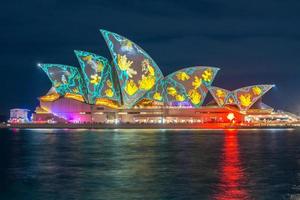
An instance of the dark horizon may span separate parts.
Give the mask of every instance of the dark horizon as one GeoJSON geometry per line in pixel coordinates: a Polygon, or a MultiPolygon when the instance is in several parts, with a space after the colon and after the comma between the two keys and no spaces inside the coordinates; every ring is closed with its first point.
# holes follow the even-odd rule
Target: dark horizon
{"type": "Polygon", "coordinates": [[[213,84],[230,90],[249,85],[260,84],[276,84],[276,88],[272,89],[264,98],[265,103],[275,108],[299,113],[300,105],[298,105],[300,80],[297,75],[300,71],[300,57],[296,55],[300,48],[300,28],[296,25],[300,18],[298,11],[300,7],[300,2],[293,0],[281,2],[273,0],[244,2],[236,1],[227,2],[214,0],[210,1],[173,1],[169,0],[145,2],[136,0],[128,3],[120,0],[99,2],[90,0],[83,2],[47,0],[19,2],[14,0],[1,2],[2,11],[0,15],[2,17],[1,44],[0,54],[1,62],[0,82],[2,86],[2,93],[0,103],[0,115],[9,115],[9,108],[29,108],[32,112],[38,104],[37,97],[45,95],[52,85],[46,75],[37,67],[37,63],[54,63],[79,66],[73,50],[80,50],[89,51],[111,59],[108,49],[98,29],[105,29],[124,36],[141,46],[157,63],[165,75],[185,67],[200,65],[214,66],[221,68],[213,84]]]}

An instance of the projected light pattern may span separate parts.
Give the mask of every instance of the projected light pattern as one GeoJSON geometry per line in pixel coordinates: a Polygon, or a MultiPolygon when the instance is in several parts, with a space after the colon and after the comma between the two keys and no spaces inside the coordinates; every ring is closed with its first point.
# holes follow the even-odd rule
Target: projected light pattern
{"type": "Polygon", "coordinates": [[[216,102],[220,107],[224,106],[224,104],[225,104],[228,97],[231,92],[225,89],[217,87],[213,87],[213,86],[209,88],[210,91],[213,97],[216,102]]]}
{"type": "Polygon", "coordinates": [[[140,47],[131,41],[126,38],[115,33],[110,32],[105,30],[100,30],[107,44],[111,54],[118,76],[122,94],[124,107],[130,108],[137,102],[149,91],[157,84],[159,80],[163,78],[163,75],[159,68],[152,58],[140,47]]]}
{"type": "Polygon", "coordinates": [[[235,91],[229,91],[221,88],[215,87],[210,87],[209,89],[212,95],[219,106],[221,107],[225,105],[234,104],[238,106],[240,110],[246,111],[247,110],[258,100],[275,85],[252,85],[254,86],[249,86],[234,90],[235,91]]]}
{"type": "Polygon", "coordinates": [[[273,85],[253,85],[255,86],[250,86],[241,88],[234,91],[234,95],[237,99],[240,110],[247,110],[259,99],[267,92],[272,88],[275,86],[273,85]]]}
{"type": "Polygon", "coordinates": [[[214,67],[206,66],[201,66],[191,67],[179,70],[164,77],[160,69],[154,61],[144,50],[134,43],[121,35],[104,30],[100,30],[106,42],[112,57],[111,63],[105,58],[90,52],[80,51],[74,51],[80,64],[81,68],[57,64],[40,64],[41,68],[45,71],[52,83],[53,87],[46,95],[39,99],[44,102],[51,102],[59,100],[61,96],[94,105],[100,105],[112,108],[122,108],[129,109],[135,106],[140,107],[155,105],[169,105],[191,107],[198,107],[202,106],[209,90],[217,103],[221,107],[225,105],[236,105],[240,110],[245,111],[249,109],[252,105],[275,85],[258,85],[250,86],[231,91],[216,87],[211,86],[219,69],[214,67]]]}
{"type": "Polygon", "coordinates": [[[83,79],[82,79],[78,69],[75,67],[70,66],[66,65],[54,64],[41,64],[41,67],[45,72],[48,76],[51,81],[54,88],[57,93],[63,96],[64,95],[69,94],[73,94],[78,97],[78,95],[85,99],[87,94],[83,79]]]}
{"type": "Polygon", "coordinates": [[[164,88],[164,79],[160,79],[154,87],[144,95],[145,100],[146,99],[153,100],[159,102],[163,102],[165,101],[164,96],[164,91],[165,93],[164,88]]]}
{"type": "Polygon", "coordinates": [[[191,103],[194,107],[198,107],[202,105],[208,91],[208,88],[212,83],[219,69],[214,67],[199,66],[197,67],[192,67],[183,69],[175,72],[167,76],[164,80],[164,87],[165,91],[164,94],[166,102],[182,102],[187,101],[191,103]]]}
{"type": "Polygon", "coordinates": [[[120,104],[120,92],[118,83],[114,80],[118,79],[116,78],[111,66],[106,58],[100,56],[93,53],[81,51],[74,51],[77,57],[80,64],[82,73],[86,86],[88,93],[88,100],[90,104],[94,104],[97,98],[105,98],[116,101],[120,104]]]}
{"type": "Polygon", "coordinates": [[[226,104],[231,105],[229,104],[236,105],[238,104],[238,101],[236,97],[233,93],[230,93],[227,97],[225,103],[226,104]]]}

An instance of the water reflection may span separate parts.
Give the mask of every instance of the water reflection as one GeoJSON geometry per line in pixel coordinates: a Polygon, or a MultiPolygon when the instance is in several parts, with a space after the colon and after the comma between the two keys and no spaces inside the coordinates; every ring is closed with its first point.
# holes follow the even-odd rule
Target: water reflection
{"type": "Polygon", "coordinates": [[[218,186],[218,192],[214,199],[221,200],[233,200],[250,199],[249,195],[246,189],[242,188],[246,180],[246,175],[240,160],[240,156],[238,140],[237,133],[239,132],[236,130],[225,130],[224,144],[223,149],[223,157],[221,163],[221,171],[220,182],[218,186]]]}
{"type": "Polygon", "coordinates": [[[1,130],[0,139],[0,199],[101,199],[105,200],[158,199],[162,200],[203,199],[261,199],[265,197],[269,199],[299,199],[300,172],[300,132],[290,133],[286,131],[260,130],[226,131],[226,134],[222,131],[178,130],[18,130],[18,134],[13,134],[13,130],[1,130]]]}

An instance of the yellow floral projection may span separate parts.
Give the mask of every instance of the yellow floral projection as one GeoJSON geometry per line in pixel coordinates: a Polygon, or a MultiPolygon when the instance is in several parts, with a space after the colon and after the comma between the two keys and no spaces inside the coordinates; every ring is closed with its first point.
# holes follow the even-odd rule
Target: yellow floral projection
{"type": "Polygon", "coordinates": [[[203,73],[202,76],[203,80],[207,82],[211,82],[213,77],[213,71],[209,68],[210,69],[206,69],[203,73]]]}
{"type": "Polygon", "coordinates": [[[220,98],[224,98],[225,96],[225,92],[223,90],[219,89],[217,89],[216,94],[216,96],[220,98]]]}
{"type": "Polygon", "coordinates": [[[88,56],[86,56],[82,57],[82,60],[87,61],[91,61],[92,60],[92,56],[90,55],[88,56]]]}
{"type": "Polygon", "coordinates": [[[123,71],[126,71],[127,75],[131,78],[132,78],[132,76],[137,74],[138,73],[134,70],[130,68],[133,63],[133,61],[128,60],[126,56],[127,55],[123,55],[123,56],[118,54],[117,59],[118,64],[119,68],[123,71]]]}
{"type": "Polygon", "coordinates": [[[197,76],[195,76],[194,79],[193,83],[192,81],[192,87],[193,85],[195,90],[196,89],[200,87],[202,83],[202,79],[197,76]]]}
{"type": "Polygon", "coordinates": [[[190,91],[189,89],[188,95],[191,101],[194,105],[196,105],[200,103],[202,98],[201,94],[195,89],[191,89],[190,91]]]}
{"type": "Polygon", "coordinates": [[[185,100],[185,97],[183,95],[177,94],[175,97],[176,101],[180,101],[181,102],[185,100]]]}
{"type": "Polygon", "coordinates": [[[155,72],[153,67],[150,65],[148,67],[149,73],[151,76],[155,76],[155,72]]]}
{"type": "Polygon", "coordinates": [[[127,94],[131,96],[135,94],[137,92],[138,88],[135,83],[134,80],[131,79],[127,81],[125,85],[125,90],[127,94]]]}
{"type": "Polygon", "coordinates": [[[125,48],[132,49],[133,45],[131,41],[126,39],[126,40],[123,41],[123,45],[127,47],[125,48]]]}
{"type": "Polygon", "coordinates": [[[162,100],[162,97],[160,93],[159,92],[155,92],[153,96],[153,99],[160,101],[162,100]]]}
{"type": "Polygon", "coordinates": [[[114,91],[113,93],[112,89],[106,89],[105,91],[105,95],[108,97],[112,97],[114,95],[114,91]]]}
{"type": "Polygon", "coordinates": [[[253,93],[257,96],[258,96],[262,93],[262,89],[260,87],[256,86],[252,88],[253,93]]]}
{"type": "Polygon", "coordinates": [[[98,76],[98,74],[95,74],[91,75],[90,83],[94,85],[98,84],[100,82],[101,78],[102,77],[98,76]]]}
{"type": "Polygon", "coordinates": [[[155,84],[156,79],[155,74],[154,68],[151,65],[148,59],[144,59],[142,62],[142,68],[143,74],[141,80],[138,81],[139,85],[139,89],[144,90],[150,90],[155,84]]]}
{"type": "Polygon", "coordinates": [[[155,76],[150,76],[152,75],[146,76],[142,75],[142,80],[139,81],[139,88],[142,90],[150,90],[155,84],[155,76]]]}
{"type": "Polygon", "coordinates": [[[167,89],[167,93],[172,96],[175,96],[177,93],[176,89],[173,87],[168,87],[167,89]]]}
{"type": "Polygon", "coordinates": [[[252,101],[251,99],[251,95],[249,94],[243,94],[245,95],[241,95],[239,96],[240,102],[243,107],[247,107],[251,105],[252,101]]]}
{"type": "Polygon", "coordinates": [[[185,72],[178,72],[176,75],[177,79],[183,81],[191,79],[190,78],[190,76],[185,72]]]}

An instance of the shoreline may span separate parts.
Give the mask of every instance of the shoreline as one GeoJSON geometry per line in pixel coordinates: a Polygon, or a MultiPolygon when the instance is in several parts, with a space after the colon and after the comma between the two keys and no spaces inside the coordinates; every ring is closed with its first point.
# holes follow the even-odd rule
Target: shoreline
{"type": "Polygon", "coordinates": [[[13,128],[22,129],[171,129],[200,129],[198,130],[205,129],[211,130],[220,129],[291,129],[295,129],[299,127],[299,126],[291,124],[287,125],[261,125],[249,126],[243,125],[234,125],[236,126],[225,124],[0,124],[0,129],[9,129],[13,128]]]}

